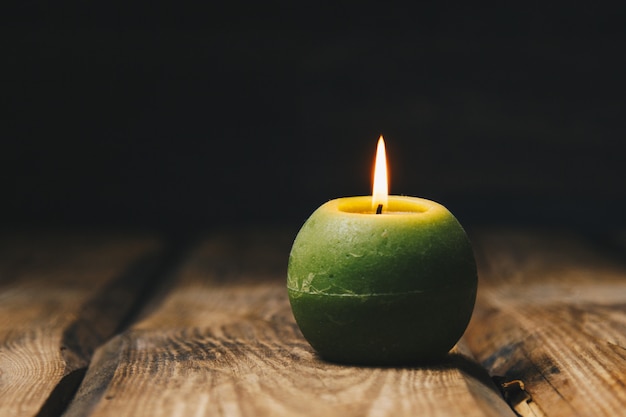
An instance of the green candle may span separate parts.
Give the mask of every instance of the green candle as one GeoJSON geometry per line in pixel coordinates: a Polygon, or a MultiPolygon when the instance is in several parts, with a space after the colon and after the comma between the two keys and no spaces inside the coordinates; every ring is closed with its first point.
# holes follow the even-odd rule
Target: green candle
{"type": "Polygon", "coordinates": [[[336,362],[375,365],[409,364],[438,359],[445,356],[462,335],[470,319],[476,297],[477,277],[473,251],[462,226],[445,207],[432,201],[413,197],[378,195],[375,190],[374,196],[342,198],[330,201],[318,208],[305,223],[295,239],[289,258],[287,288],[294,316],[304,336],[322,358],[336,362]]]}

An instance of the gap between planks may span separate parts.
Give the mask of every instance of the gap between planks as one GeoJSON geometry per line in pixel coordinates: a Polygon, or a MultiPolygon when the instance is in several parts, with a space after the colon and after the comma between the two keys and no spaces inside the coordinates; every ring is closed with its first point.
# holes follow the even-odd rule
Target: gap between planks
{"type": "Polygon", "coordinates": [[[65,408],[81,382],[94,350],[112,336],[132,317],[136,304],[144,299],[152,282],[165,267],[170,257],[165,255],[163,243],[157,237],[104,234],[65,233],[1,236],[0,244],[0,414],[14,417],[39,416],[59,416],[65,408]]]}

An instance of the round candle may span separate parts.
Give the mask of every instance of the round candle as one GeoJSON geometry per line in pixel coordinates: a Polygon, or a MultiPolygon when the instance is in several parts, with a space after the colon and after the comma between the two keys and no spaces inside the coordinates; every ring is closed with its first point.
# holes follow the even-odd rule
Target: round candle
{"type": "Polygon", "coordinates": [[[329,201],[316,210],[304,224],[296,237],[289,257],[287,285],[289,298],[294,316],[304,336],[321,357],[336,362],[373,365],[409,364],[443,358],[463,334],[472,314],[477,288],[477,274],[472,248],[465,232],[457,220],[444,206],[432,201],[413,197],[387,195],[383,210],[376,210],[377,203],[371,196],[341,198],[329,201]]]}

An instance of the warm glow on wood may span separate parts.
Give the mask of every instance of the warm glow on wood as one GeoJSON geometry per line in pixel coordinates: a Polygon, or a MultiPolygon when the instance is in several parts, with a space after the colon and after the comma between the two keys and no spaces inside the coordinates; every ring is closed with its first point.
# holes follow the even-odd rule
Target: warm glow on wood
{"type": "Polygon", "coordinates": [[[378,141],[375,163],[374,172],[372,208],[375,211],[380,211],[379,206],[386,210],[388,201],[388,185],[387,170],[385,146],[383,136],[381,135],[378,141]]]}

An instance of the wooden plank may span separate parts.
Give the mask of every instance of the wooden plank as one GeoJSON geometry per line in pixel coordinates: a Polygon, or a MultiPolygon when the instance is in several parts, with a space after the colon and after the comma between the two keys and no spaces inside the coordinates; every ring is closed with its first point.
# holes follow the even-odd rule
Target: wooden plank
{"type": "Polygon", "coordinates": [[[214,237],[200,245],[185,263],[172,285],[149,307],[135,325],[99,349],[76,396],[64,417],[181,416],[416,416],[514,416],[484,370],[458,348],[446,361],[438,365],[410,368],[387,368],[343,366],[324,362],[317,357],[300,333],[291,314],[285,288],[287,259],[292,236],[275,237],[270,234],[257,233],[214,237]]]}
{"type": "Polygon", "coordinates": [[[479,291],[476,310],[465,337],[472,352],[491,374],[503,377],[502,381],[521,380],[532,400],[519,395],[515,408],[520,415],[572,416],[611,416],[626,415],[626,284],[626,271],[624,265],[596,253],[579,238],[565,234],[550,237],[544,234],[511,231],[479,234],[474,240],[479,257],[479,291]]]}
{"type": "Polygon", "coordinates": [[[87,235],[9,236],[0,237],[0,415],[13,417],[59,415],[77,388],[95,348],[112,335],[130,309],[145,283],[143,272],[159,245],[157,239],[147,238],[95,237],[87,235]]]}

